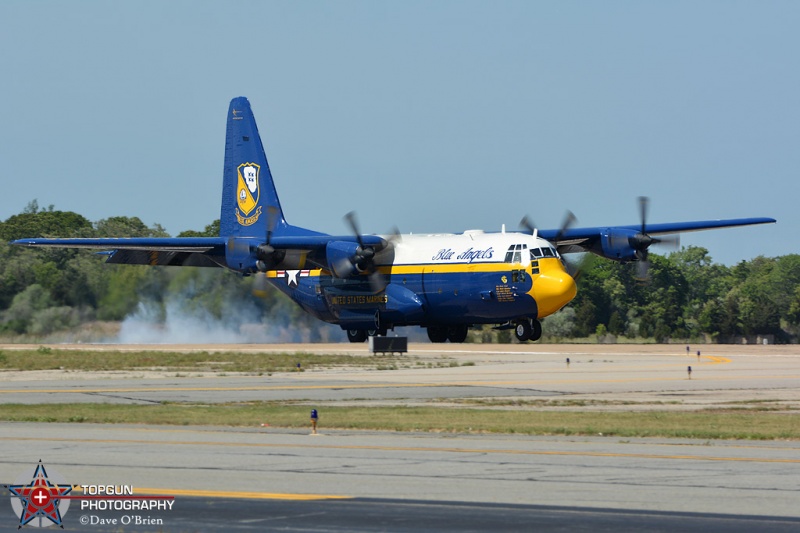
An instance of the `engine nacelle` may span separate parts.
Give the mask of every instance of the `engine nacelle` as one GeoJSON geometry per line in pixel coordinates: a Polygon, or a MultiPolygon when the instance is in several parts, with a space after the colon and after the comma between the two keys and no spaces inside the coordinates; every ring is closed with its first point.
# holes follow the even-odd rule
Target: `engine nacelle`
{"type": "Polygon", "coordinates": [[[357,255],[359,251],[359,246],[357,243],[342,241],[330,241],[326,247],[326,255],[330,271],[338,278],[346,278],[358,275],[363,271],[354,259],[357,255]]]}
{"type": "Polygon", "coordinates": [[[257,259],[253,253],[253,248],[257,246],[258,242],[253,239],[237,237],[230,237],[226,243],[225,256],[228,267],[242,273],[251,273],[257,271],[257,259]]]}
{"type": "Polygon", "coordinates": [[[231,237],[226,244],[226,263],[229,267],[246,274],[258,271],[263,272],[274,269],[283,261],[286,256],[286,250],[277,250],[272,247],[253,238],[231,237]]]}
{"type": "Polygon", "coordinates": [[[633,245],[636,241],[639,232],[633,230],[613,229],[615,230],[608,229],[603,232],[600,242],[602,251],[601,255],[608,259],[625,262],[626,261],[633,261],[638,259],[637,250],[633,245]]]}

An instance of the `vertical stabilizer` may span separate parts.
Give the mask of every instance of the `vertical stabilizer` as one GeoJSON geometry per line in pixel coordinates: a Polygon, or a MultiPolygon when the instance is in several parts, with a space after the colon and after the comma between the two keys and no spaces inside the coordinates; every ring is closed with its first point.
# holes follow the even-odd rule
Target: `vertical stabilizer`
{"type": "Polygon", "coordinates": [[[235,236],[264,238],[268,228],[268,219],[274,218],[274,230],[278,232],[285,228],[286,224],[254,117],[248,100],[244,97],[237,97],[232,100],[228,111],[222,200],[220,220],[220,235],[224,237],[235,236]]]}

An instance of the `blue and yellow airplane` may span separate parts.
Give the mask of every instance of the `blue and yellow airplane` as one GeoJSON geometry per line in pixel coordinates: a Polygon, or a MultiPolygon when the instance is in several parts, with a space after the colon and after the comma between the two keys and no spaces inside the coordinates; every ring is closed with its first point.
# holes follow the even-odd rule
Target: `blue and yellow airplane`
{"type": "Polygon", "coordinates": [[[560,310],[574,298],[578,289],[560,254],[587,251],[615,261],[640,261],[640,275],[646,278],[648,247],[672,239],[658,235],[775,222],[771,217],[645,225],[647,199],[640,198],[641,224],[607,227],[571,228],[572,217],[559,230],[538,230],[524,218],[525,232],[486,233],[475,229],[458,234],[402,235],[361,235],[352,212],[346,217],[354,234],[337,237],[288,224],[284,216],[249,101],[240,96],[231,101],[228,113],[219,237],[200,238],[22,239],[13,243],[20,245],[103,249],[108,263],[227,268],[246,276],[254,275],[260,292],[269,282],[318,319],[342,326],[351,342],[362,342],[370,335],[381,335],[398,326],[422,326],[432,342],[463,342],[471,326],[487,324],[513,330],[519,341],[538,340],[543,332],[539,320],[560,310]]]}

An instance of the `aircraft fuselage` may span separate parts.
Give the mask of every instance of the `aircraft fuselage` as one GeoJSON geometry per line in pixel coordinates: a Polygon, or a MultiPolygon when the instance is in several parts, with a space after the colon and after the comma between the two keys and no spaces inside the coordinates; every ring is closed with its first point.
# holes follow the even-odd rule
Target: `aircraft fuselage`
{"type": "Polygon", "coordinates": [[[270,282],[300,305],[303,309],[324,321],[340,324],[343,328],[383,330],[388,327],[412,325],[495,324],[522,318],[537,319],[554,313],[570,302],[576,294],[576,287],[553,246],[546,240],[522,233],[484,233],[479,230],[456,235],[404,235],[390,247],[376,255],[375,264],[387,283],[384,291],[374,292],[365,275],[339,279],[326,268],[275,269],[265,273],[270,282]]]}

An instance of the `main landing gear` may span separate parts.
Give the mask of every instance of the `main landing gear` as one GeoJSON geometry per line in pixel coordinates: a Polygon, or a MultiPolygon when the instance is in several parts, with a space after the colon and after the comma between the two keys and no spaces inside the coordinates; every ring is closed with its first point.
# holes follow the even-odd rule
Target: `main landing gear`
{"type": "Polygon", "coordinates": [[[386,336],[387,332],[388,331],[384,329],[380,330],[370,330],[348,329],[347,332],[347,336],[348,340],[352,343],[361,343],[366,341],[369,336],[386,336]]]}
{"type": "Polygon", "coordinates": [[[468,332],[468,325],[456,325],[452,326],[428,326],[426,331],[431,342],[436,343],[443,343],[448,340],[452,343],[463,343],[466,339],[468,332]]]}
{"type": "Polygon", "coordinates": [[[540,339],[542,335],[542,327],[540,322],[535,319],[520,319],[516,324],[514,330],[516,339],[521,342],[532,341],[536,341],[540,339]]]}

